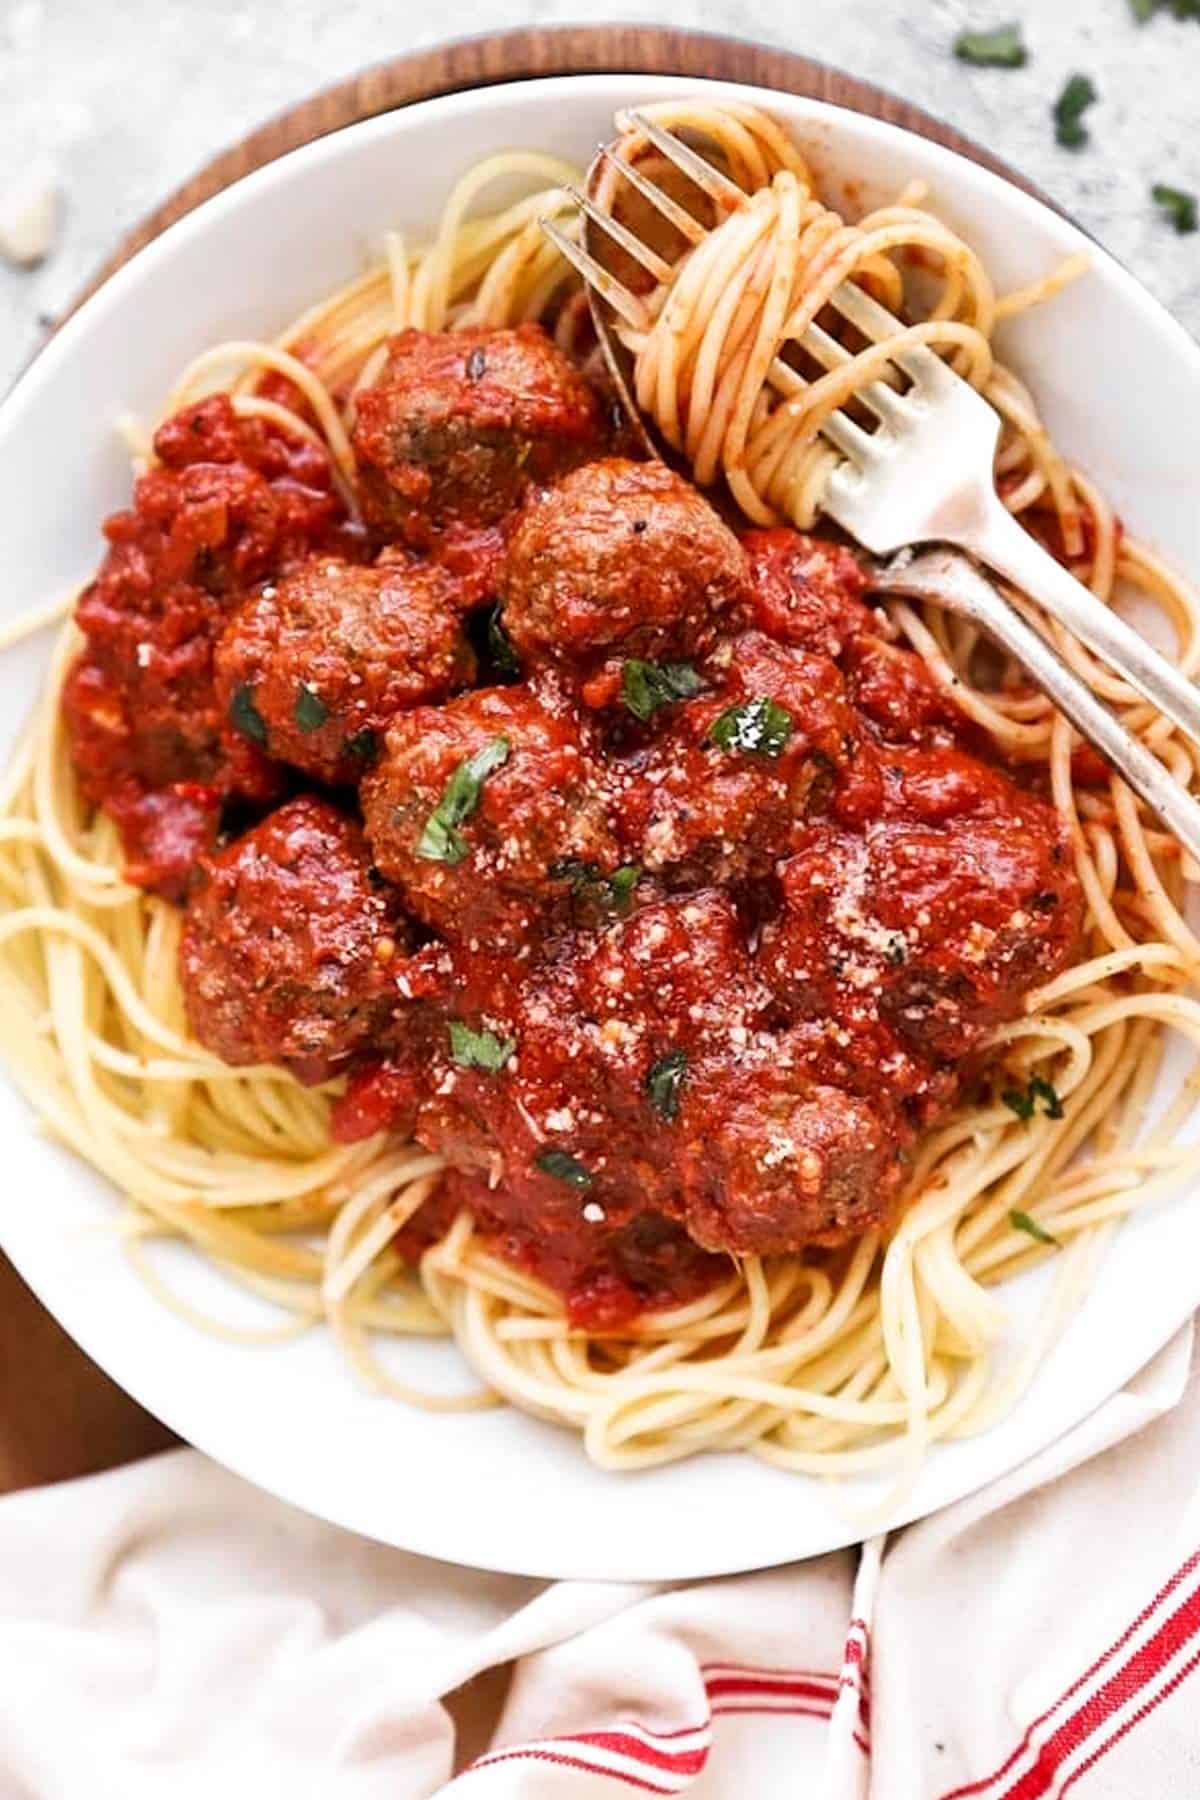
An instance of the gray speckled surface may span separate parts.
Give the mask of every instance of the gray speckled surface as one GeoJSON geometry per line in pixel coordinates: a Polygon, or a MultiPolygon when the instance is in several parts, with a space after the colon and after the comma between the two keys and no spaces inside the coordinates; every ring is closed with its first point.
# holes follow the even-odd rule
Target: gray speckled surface
{"type": "MultiPolygon", "coordinates": [[[[40,341],[47,320],[62,308],[123,231],[216,150],[313,89],[370,62],[446,38],[508,25],[628,20],[629,5],[579,0],[442,0],[436,10],[356,0],[145,0],[0,0],[0,185],[40,155],[49,155],[60,172],[65,214],[53,257],[32,273],[0,267],[0,392],[40,341]]],[[[952,122],[1022,169],[1125,261],[1192,331],[1200,334],[1200,233],[1179,237],[1157,214],[1148,194],[1154,180],[1200,191],[1200,134],[1195,130],[1200,24],[1161,16],[1138,28],[1124,0],[758,0],[639,0],[640,19],[742,34],[816,56],[903,94],[952,122]],[[981,71],[954,61],[949,48],[963,25],[986,26],[1021,17],[1032,60],[1022,71],[981,71]],[[1102,97],[1088,116],[1092,142],[1075,154],[1055,145],[1049,109],[1068,75],[1089,73],[1102,97]]]]}

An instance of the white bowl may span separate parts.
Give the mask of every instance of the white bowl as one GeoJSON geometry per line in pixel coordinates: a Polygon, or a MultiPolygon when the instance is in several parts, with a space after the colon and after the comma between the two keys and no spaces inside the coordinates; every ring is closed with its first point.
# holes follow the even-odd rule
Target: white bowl
{"type": "MultiPolygon", "coordinates": [[[[601,1474],[587,1463],[576,1437],[511,1411],[431,1417],[361,1391],[322,1332],[273,1349],[241,1348],[203,1336],[162,1308],[139,1283],[104,1224],[114,1210],[103,1182],[34,1132],[24,1104],[0,1084],[0,1130],[10,1171],[0,1212],[0,1240],[27,1281],[82,1347],[147,1408],[216,1459],[295,1504],[384,1541],[458,1562],[537,1575],[632,1579],[697,1577],[812,1556],[856,1539],[855,1494],[768,1469],[749,1457],[706,1458],[639,1476],[601,1474]]],[[[128,496],[128,461],[112,427],[123,411],[154,417],[174,376],[194,353],[222,338],[267,335],[354,272],[385,226],[428,227],[453,179],[486,152],[533,146],[585,160],[619,107],[716,86],[674,79],[619,75],[552,79],[474,91],[414,106],[337,133],[271,164],[190,214],[119,272],[61,331],[0,409],[0,605],[14,614],[80,582],[98,561],[100,519],[128,496]]],[[[930,182],[938,209],[980,252],[1002,288],[1021,285],[1078,248],[1093,250],[1094,272],[1078,286],[1003,331],[1003,356],[1030,379],[1052,431],[1144,537],[1182,569],[1200,576],[1200,350],[1129,274],[1061,217],[968,160],[880,121],[784,94],[737,89],[791,126],[835,203],[849,181],[862,205],[887,198],[914,176],[930,182]]],[[[1089,1298],[1015,1414],[982,1438],[935,1449],[895,1524],[935,1509],[1009,1470],[1079,1421],[1139,1369],[1200,1303],[1200,1256],[1186,1194],[1137,1215],[1121,1233],[1089,1298]]],[[[45,639],[0,660],[0,716],[5,749],[25,716],[47,655],[45,639]]],[[[399,1352],[408,1370],[448,1385],[466,1380],[452,1346],[417,1344],[399,1352]]],[[[179,1254],[167,1271],[182,1294],[237,1309],[199,1261],[179,1254]]],[[[1016,1335],[1044,1290],[1036,1277],[1009,1289],[1016,1335]]]]}

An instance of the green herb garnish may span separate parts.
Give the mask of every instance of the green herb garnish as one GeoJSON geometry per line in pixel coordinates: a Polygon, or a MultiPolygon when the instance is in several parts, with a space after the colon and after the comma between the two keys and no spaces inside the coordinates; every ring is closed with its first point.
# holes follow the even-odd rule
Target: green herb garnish
{"type": "Polygon", "coordinates": [[[497,1073],[508,1063],[516,1048],[516,1039],[501,1039],[487,1029],[475,1031],[460,1021],[451,1021],[448,1026],[452,1060],[462,1068],[475,1068],[491,1073],[497,1073]]]}
{"type": "Polygon", "coordinates": [[[794,724],[792,716],[786,709],[769,698],[762,696],[729,708],[719,716],[710,728],[709,738],[723,749],[740,751],[774,758],[781,754],[792,734],[794,724]]]}
{"type": "MultiPolygon", "coordinates": [[[[1130,0],[1130,7],[1136,21],[1140,24],[1148,22],[1160,8],[1165,0],[1130,0]]],[[[1170,11],[1175,18],[1181,20],[1200,19],[1200,0],[1170,0],[1170,11]]]]}
{"type": "Polygon", "coordinates": [[[1061,1242],[1026,1212],[1014,1209],[1009,1212],[1009,1222],[1014,1228],[1026,1233],[1040,1243],[1061,1248],[1061,1242]]]}
{"type": "Polygon", "coordinates": [[[641,721],[647,721],[660,707],[691,697],[700,692],[704,684],[696,669],[688,663],[657,663],[634,658],[626,661],[622,670],[621,698],[624,705],[641,721]]]}
{"type": "Polygon", "coordinates": [[[457,766],[447,782],[440,801],[428,817],[416,847],[416,853],[423,858],[454,864],[461,862],[468,855],[468,845],[457,827],[477,810],[485,780],[508,760],[510,749],[508,738],[496,735],[480,750],[457,766]]]}
{"type": "Polygon", "coordinates": [[[1096,88],[1086,75],[1074,74],[1067,82],[1053,108],[1057,142],[1062,146],[1074,149],[1083,146],[1088,141],[1088,132],[1081,122],[1082,114],[1098,97],[1096,88]]]}
{"type": "Polygon", "coordinates": [[[653,1064],[647,1073],[645,1085],[652,1106],[665,1121],[672,1122],[678,1117],[680,1092],[688,1072],[688,1058],[683,1050],[675,1050],[665,1055],[653,1064]]]}
{"type": "Polygon", "coordinates": [[[1151,188],[1152,197],[1180,235],[1195,232],[1198,226],[1197,199],[1195,194],[1163,184],[1156,184],[1151,188]]]}
{"type": "Polygon", "coordinates": [[[487,619],[487,643],[492,662],[499,673],[514,676],[520,674],[520,663],[503,621],[503,607],[498,603],[490,609],[487,619]]]}
{"type": "Polygon", "coordinates": [[[230,723],[238,732],[265,747],[268,741],[268,728],[265,720],[255,705],[252,688],[245,683],[237,687],[232,695],[228,711],[230,723]]]}
{"type": "Polygon", "coordinates": [[[643,872],[640,865],[623,865],[608,876],[595,863],[577,858],[563,858],[550,865],[548,872],[552,878],[569,881],[574,897],[623,913],[627,910],[633,893],[643,872]]]}
{"type": "Polygon", "coordinates": [[[365,767],[375,762],[379,752],[378,734],[371,728],[365,727],[348,739],[344,745],[344,753],[365,767]]]}
{"type": "Polygon", "coordinates": [[[615,910],[622,914],[627,911],[634,891],[643,873],[641,866],[631,864],[619,867],[608,879],[608,886],[611,897],[611,902],[615,910]]]}
{"type": "Polygon", "coordinates": [[[1054,1086],[1040,1076],[1032,1076],[1025,1089],[1014,1088],[1003,1090],[1000,1096],[1001,1101],[1023,1121],[1031,1120],[1037,1109],[1037,1102],[1041,1101],[1043,1116],[1056,1121],[1065,1117],[1062,1102],[1054,1086]]]}
{"type": "Polygon", "coordinates": [[[559,1148],[545,1148],[534,1157],[535,1166],[543,1172],[580,1190],[586,1190],[591,1186],[594,1178],[591,1173],[579,1160],[559,1148]]]}
{"type": "Polygon", "coordinates": [[[296,725],[302,733],[310,734],[321,728],[329,719],[330,713],[328,708],[313,688],[306,683],[301,683],[298,688],[294,708],[294,717],[296,725]]]}
{"type": "Polygon", "coordinates": [[[1028,53],[1022,39],[1019,24],[1009,24],[985,31],[963,31],[955,42],[955,54],[960,60],[979,67],[994,67],[1015,68],[1024,66],[1028,59],[1028,53]]]}

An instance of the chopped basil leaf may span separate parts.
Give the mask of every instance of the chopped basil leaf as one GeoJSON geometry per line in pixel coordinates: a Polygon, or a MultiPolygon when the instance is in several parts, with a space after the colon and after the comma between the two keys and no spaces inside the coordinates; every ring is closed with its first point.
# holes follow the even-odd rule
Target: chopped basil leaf
{"type": "Polygon", "coordinates": [[[664,1120],[672,1122],[678,1117],[680,1092],[688,1072],[688,1060],[685,1051],[677,1050],[668,1053],[653,1064],[648,1072],[645,1085],[652,1105],[664,1120]]]}
{"type": "Polygon", "coordinates": [[[661,707],[678,700],[689,698],[700,692],[704,684],[696,669],[688,663],[657,663],[634,658],[626,661],[622,673],[621,698],[624,704],[639,720],[646,721],[661,707]]]}
{"type": "Polygon", "coordinates": [[[1057,142],[1064,147],[1079,148],[1088,141],[1088,132],[1081,123],[1082,113],[1099,98],[1095,87],[1087,75],[1075,74],[1067,81],[1053,109],[1057,142]]]}
{"type": "Polygon", "coordinates": [[[1155,184],[1151,191],[1153,199],[1173,225],[1176,232],[1182,234],[1195,232],[1198,227],[1197,199],[1195,194],[1163,184],[1155,184]]]}
{"type": "Polygon", "coordinates": [[[641,866],[632,864],[619,867],[608,880],[613,908],[621,914],[627,911],[634,891],[643,873],[641,866]]]}
{"type": "Polygon", "coordinates": [[[890,967],[897,968],[905,965],[907,954],[907,944],[903,933],[896,932],[892,935],[885,949],[885,959],[890,967]]]}
{"type": "Polygon", "coordinates": [[[643,873],[641,865],[623,865],[610,876],[603,873],[596,863],[577,858],[563,858],[550,865],[548,872],[553,879],[565,880],[570,883],[572,894],[581,900],[610,907],[620,913],[627,911],[634,890],[643,873]]]}
{"type": "Polygon", "coordinates": [[[1052,1084],[1040,1077],[1034,1076],[1029,1083],[1029,1093],[1034,1100],[1040,1099],[1043,1103],[1044,1116],[1057,1121],[1065,1116],[1061,1099],[1052,1084]]]}
{"type": "Polygon", "coordinates": [[[416,853],[422,858],[456,864],[468,855],[468,846],[457,827],[477,810],[485,780],[508,760],[510,749],[508,738],[497,735],[471,757],[458,764],[447,782],[440,800],[429,816],[416,846],[416,853]]]}
{"type": "Polygon", "coordinates": [[[500,1039],[487,1029],[476,1031],[459,1021],[451,1021],[448,1029],[453,1062],[463,1068],[477,1068],[490,1073],[499,1072],[510,1059],[516,1048],[516,1039],[500,1039]]]}
{"type": "Polygon", "coordinates": [[[235,689],[230,702],[228,713],[230,723],[239,732],[265,748],[268,741],[268,730],[266,722],[254,703],[253,690],[248,684],[242,684],[235,689]]]}
{"type": "Polygon", "coordinates": [[[578,1189],[585,1190],[592,1185],[593,1177],[590,1171],[577,1159],[563,1150],[551,1147],[540,1151],[534,1159],[535,1166],[545,1173],[578,1189]]]}
{"type": "Polygon", "coordinates": [[[1158,0],[1129,0],[1130,8],[1136,21],[1140,24],[1147,22],[1153,15],[1157,8],[1158,0]]]}
{"type": "Polygon", "coordinates": [[[1061,1099],[1053,1085],[1038,1075],[1029,1080],[1026,1089],[1005,1089],[1000,1096],[1001,1101],[1023,1121],[1028,1121],[1035,1115],[1038,1100],[1042,1102],[1042,1115],[1055,1121],[1064,1118],[1064,1111],[1061,1099]]]}
{"type": "Polygon", "coordinates": [[[1009,24],[989,30],[979,31],[964,31],[957,39],[954,47],[956,56],[963,61],[979,67],[997,67],[1014,68],[1023,66],[1029,57],[1021,36],[1020,25],[1009,24]]]}
{"type": "Polygon", "coordinates": [[[367,726],[345,741],[344,750],[346,754],[365,766],[371,764],[376,760],[379,751],[378,736],[374,730],[367,726]]]}
{"type": "Polygon", "coordinates": [[[1014,1209],[1009,1212],[1009,1222],[1014,1228],[1026,1233],[1040,1243],[1061,1248],[1060,1240],[1050,1233],[1026,1212],[1014,1209]]]}
{"type": "Polygon", "coordinates": [[[298,686],[294,709],[295,724],[302,733],[309,734],[316,731],[327,722],[330,716],[329,709],[311,686],[304,682],[298,686]]]}
{"type": "Polygon", "coordinates": [[[503,622],[503,608],[498,602],[488,613],[487,624],[487,643],[492,662],[498,672],[507,675],[516,675],[520,673],[520,663],[503,622]]]}
{"type": "Polygon", "coordinates": [[[778,758],[792,735],[794,722],[791,714],[783,707],[767,697],[762,696],[730,708],[721,714],[710,728],[709,736],[720,748],[778,758]]]}

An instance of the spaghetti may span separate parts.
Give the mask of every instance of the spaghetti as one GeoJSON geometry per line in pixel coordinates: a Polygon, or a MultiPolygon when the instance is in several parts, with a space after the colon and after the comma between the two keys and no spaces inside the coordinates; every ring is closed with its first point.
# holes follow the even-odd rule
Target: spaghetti
{"type": "MultiPolygon", "coordinates": [[[[728,1277],[699,1298],[608,1333],[572,1328],[556,1296],[497,1255],[464,1212],[411,1272],[392,1245],[439,1180],[439,1158],[386,1137],[333,1145],[328,1123],[337,1085],[307,1090],[279,1067],[230,1068],[188,1037],[177,975],[181,914],[124,881],[117,828],[80,802],[58,704],[79,633],[67,624],[29,738],[0,793],[0,1047],[43,1127],[99,1170],[124,1197],[121,1227],[133,1263],[169,1304],[208,1328],[267,1343],[326,1322],[361,1377],[377,1389],[429,1408],[484,1406],[499,1398],[581,1432],[588,1455],[606,1469],[640,1468],[707,1450],[743,1449],[790,1470],[845,1475],[915,1459],[930,1442],[980,1429],[1013,1405],[1081,1296],[1116,1224],[1200,1166],[1200,1152],[1177,1139],[1200,1094],[1200,1058],[1150,1124],[1147,1113],[1170,1032],[1200,1050],[1200,1005],[1186,993],[1200,966],[1200,945],[1183,913],[1188,878],[1178,849],[1114,777],[1105,788],[1076,781],[1072,731],[1013,669],[999,669],[969,624],[928,607],[888,600],[890,627],[1011,764],[1042,766],[1070,832],[1086,901],[1085,954],[995,1037],[1014,1094],[1053,1094],[1053,1107],[975,1099],[961,1105],[917,1146],[906,1207],[890,1238],[871,1232],[847,1250],[731,1261],[728,1277]],[[145,1248],[160,1236],[184,1240],[281,1315],[261,1331],[221,1327],[170,1295],[145,1248]],[[450,1397],[415,1392],[375,1355],[374,1337],[450,1332],[483,1387],[450,1397]],[[1053,1257],[1053,1294],[1035,1333],[1005,1365],[1002,1282],[1053,1257]]],[[[704,135],[755,203],[717,226],[648,298],[642,326],[625,326],[641,403],[706,484],[723,477],[749,520],[812,523],[829,463],[818,427],[905,344],[931,343],[985,393],[1005,421],[996,474],[1010,509],[1055,544],[1103,602],[1134,591],[1175,631],[1181,668],[1200,670],[1200,607],[1187,587],[1120,527],[1102,497],[1055,450],[1026,387],[994,359],[993,332],[1000,319],[1050,296],[1077,268],[1000,299],[978,257],[910,191],[854,224],[822,205],[799,155],[770,119],[748,107],[671,104],[649,110],[665,124],[704,135]],[[844,362],[811,381],[783,353],[851,277],[914,322],[882,346],[845,344],[844,362]]],[[[573,348],[585,322],[582,295],[539,227],[546,215],[571,216],[570,169],[549,156],[513,152],[482,162],[453,189],[432,242],[416,249],[390,234],[382,260],[267,343],[231,342],[206,351],[181,374],[164,411],[224,390],[240,413],[327,446],[343,498],[354,508],[356,397],[380,369],[390,333],[551,319],[560,345],[573,348]],[[476,210],[497,181],[535,189],[497,213],[476,210]]],[[[1200,751],[1045,619],[1063,655],[1182,783],[1195,787],[1200,751]]],[[[132,432],[135,470],[149,465],[149,441],[132,432]]],[[[46,612],[8,628],[7,640],[46,624],[46,612]]],[[[631,133],[621,153],[636,162],[646,147],[631,133]]]]}

